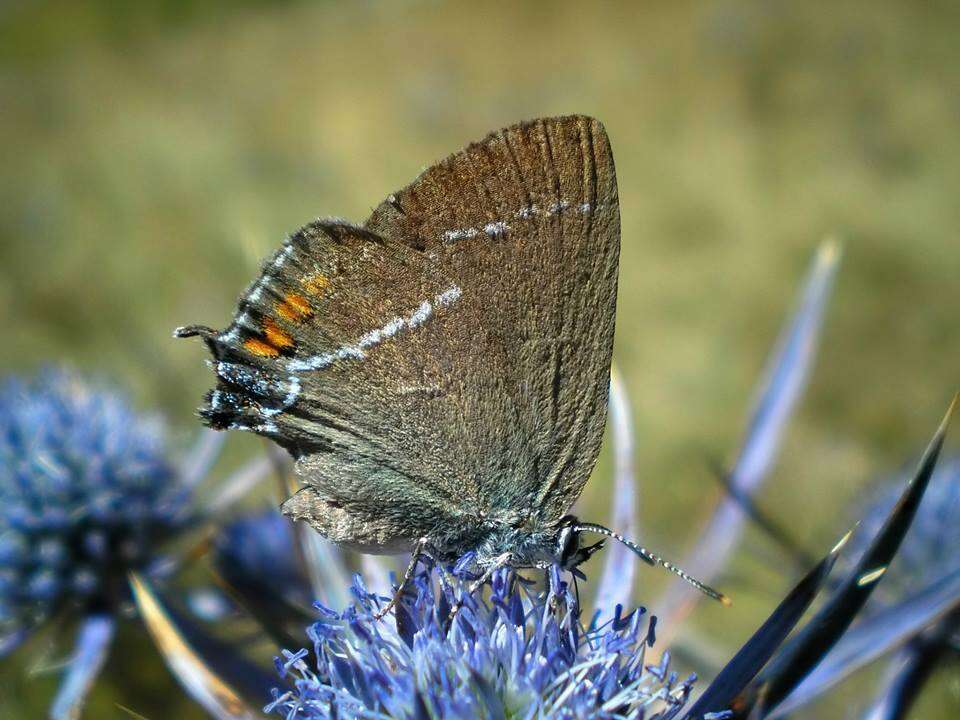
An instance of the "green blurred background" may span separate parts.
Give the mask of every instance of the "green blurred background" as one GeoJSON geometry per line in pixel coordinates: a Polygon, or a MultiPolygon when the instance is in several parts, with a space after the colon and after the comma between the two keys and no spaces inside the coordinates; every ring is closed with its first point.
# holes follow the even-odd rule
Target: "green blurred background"
{"type": "MultiPolygon", "coordinates": [[[[850,503],[881,473],[900,466],[920,451],[960,381],[960,240],[960,42],[960,5],[952,2],[717,2],[627,3],[323,2],[8,1],[0,5],[0,319],[0,368],[21,371],[62,359],[132,388],[141,406],[162,408],[182,444],[198,427],[192,412],[210,381],[199,345],[171,340],[171,328],[184,323],[227,324],[238,294],[286,233],[319,214],[362,220],[385,195],[409,182],[423,167],[492,129],[530,117],[574,112],[595,115],[605,123],[615,151],[622,204],[623,240],[616,356],[635,403],[644,542],[679,560],[695,538],[719,492],[708,466],[734,453],[763,362],[817,243],[829,234],[844,240],[845,253],[817,368],[761,503],[815,553],[829,548],[851,517],[850,503]]],[[[768,560],[773,551],[761,533],[749,530],[722,585],[738,601],[732,610],[702,606],[683,632],[726,652],[744,639],[792,582],[768,560]]],[[[88,710],[88,717],[127,717],[118,703],[151,718],[202,718],[181,694],[136,623],[130,623],[88,710]]],[[[42,717],[57,678],[26,678],[38,655],[64,656],[53,632],[0,667],[0,717],[42,717]]],[[[866,671],[817,706],[817,717],[852,717],[868,701],[875,673],[866,671]]],[[[959,676],[944,672],[931,685],[914,716],[945,719],[960,714],[959,676]]],[[[610,467],[604,460],[586,492],[593,516],[604,515],[610,467]]],[[[641,568],[636,597],[651,602],[667,578],[641,568]]],[[[261,449],[255,437],[231,437],[228,462],[261,449]]]]}

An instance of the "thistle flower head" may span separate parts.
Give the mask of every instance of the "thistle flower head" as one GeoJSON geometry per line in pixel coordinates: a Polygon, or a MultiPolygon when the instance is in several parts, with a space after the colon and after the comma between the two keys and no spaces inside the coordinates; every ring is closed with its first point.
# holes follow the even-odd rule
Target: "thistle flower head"
{"type": "Polygon", "coordinates": [[[161,428],[157,422],[137,416],[123,397],[113,392],[96,389],[64,371],[48,371],[29,381],[10,379],[0,389],[0,630],[30,628],[72,602],[102,609],[125,585],[125,571],[146,566],[158,542],[186,521],[186,494],[164,456],[161,428]]]}
{"type": "Polygon", "coordinates": [[[333,717],[373,717],[406,718],[435,717],[481,718],[494,717],[551,718],[673,717],[684,705],[695,677],[680,680],[668,668],[668,653],[659,666],[644,666],[645,648],[653,643],[655,622],[640,609],[623,618],[619,612],[606,625],[582,627],[573,590],[553,570],[549,590],[538,593],[531,581],[506,568],[492,577],[489,594],[468,591],[471,576],[462,560],[451,574],[423,571],[414,577],[412,591],[397,609],[396,621],[374,619],[386,599],[368,591],[358,575],[351,588],[355,603],[342,613],[317,605],[321,618],[307,630],[314,651],[285,652],[277,661],[281,675],[290,680],[294,690],[276,696],[267,709],[291,720],[316,720],[333,717]],[[460,600],[462,609],[450,620],[451,606],[460,600]]]}

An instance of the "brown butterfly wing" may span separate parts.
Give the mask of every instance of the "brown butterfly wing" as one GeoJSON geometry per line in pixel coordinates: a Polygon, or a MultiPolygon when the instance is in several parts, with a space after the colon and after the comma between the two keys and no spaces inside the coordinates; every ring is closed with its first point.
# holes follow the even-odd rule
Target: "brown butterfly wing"
{"type": "Polygon", "coordinates": [[[490,507],[529,508],[546,520],[560,518],[579,495],[597,459],[605,421],[614,328],[620,228],[616,176],[609,142],[601,124],[590,117],[572,116],[524,123],[496,132],[425,171],[413,184],[382,202],[364,226],[417,249],[438,261],[451,277],[463,278],[464,296],[459,317],[467,322],[452,349],[453,355],[466,358],[459,371],[461,395],[485,394],[478,423],[464,428],[477,455],[474,467],[484,469],[479,482],[490,507]],[[501,448],[484,444],[493,424],[509,426],[512,436],[502,460],[489,456],[501,448]]]}

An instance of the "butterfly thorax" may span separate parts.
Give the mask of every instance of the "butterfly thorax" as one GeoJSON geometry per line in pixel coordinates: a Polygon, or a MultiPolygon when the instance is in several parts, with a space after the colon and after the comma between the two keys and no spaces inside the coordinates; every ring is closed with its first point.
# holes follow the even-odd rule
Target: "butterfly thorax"
{"type": "Polygon", "coordinates": [[[479,544],[470,549],[476,553],[476,562],[482,569],[501,564],[508,564],[514,567],[547,567],[555,564],[567,569],[573,569],[585,561],[602,546],[602,542],[588,546],[582,545],[577,518],[571,515],[567,515],[553,522],[531,520],[521,523],[494,525],[479,544]]]}

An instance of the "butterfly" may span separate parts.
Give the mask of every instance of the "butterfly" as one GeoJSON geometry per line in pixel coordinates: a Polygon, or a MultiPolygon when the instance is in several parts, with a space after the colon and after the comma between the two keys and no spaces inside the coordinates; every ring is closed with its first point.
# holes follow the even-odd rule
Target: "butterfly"
{"type": "Polygon", "coordinates": [[[501,566],[576,568],[603,544],[584,545],[580,536],[587,531],[620,540],[647,562],[667,567],[719,601],[727,598],[654,554],[600,524],[582,522],[569,513],[597,462],[606,417],[614,332],[620,233],[618,192],[611,146],[601,122],[581,115],[522,122],[493,133],[425,170],[413,183],[384,200],[361,226],[337,219],[315,220],[290,236],[243,295],[231,324],[221,332],[200,325],[177,329],[177,337],[201,336],[209,349],[218,382],[199,413],[211,428],[252,431],[288,449],[303,487],[281,506],[285,515],[305,521],[330,541],[366,553],[414,552],[407,578],[422,553],[448,563],[471,551],[485,578],[501,566]]]}

